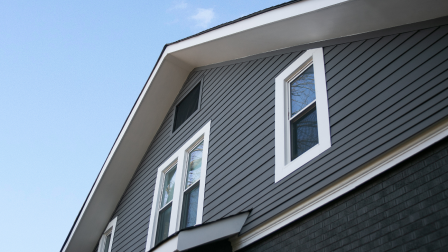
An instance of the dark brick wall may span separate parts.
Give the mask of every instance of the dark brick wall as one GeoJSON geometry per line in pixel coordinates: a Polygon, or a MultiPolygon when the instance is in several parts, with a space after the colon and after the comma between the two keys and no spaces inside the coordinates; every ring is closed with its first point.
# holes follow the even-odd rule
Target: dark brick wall
{"type": "Polygon", "coordinates": [[[269,252],[286,251],[402,251],[448,251],[448,139],[444,139],[427,149],[368,182],[349,193],[322,207],[284,228],[249,246],[238,251],[250,252],[261,251],[269,252]]]}

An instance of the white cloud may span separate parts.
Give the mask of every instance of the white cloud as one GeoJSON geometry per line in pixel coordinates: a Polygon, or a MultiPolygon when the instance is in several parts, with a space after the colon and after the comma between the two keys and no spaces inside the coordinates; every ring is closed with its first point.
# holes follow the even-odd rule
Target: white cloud
{"type": "Polygon", "coordinates": [[[191,16],[192,19],[196,21],[196,26],[203,28],[207,28],[208,25],[212,20],[215,16],[215,14],[213,10],[213,8],[207,9],[199,8],[198,7],[197,12],[195,15],[191,16]]]}

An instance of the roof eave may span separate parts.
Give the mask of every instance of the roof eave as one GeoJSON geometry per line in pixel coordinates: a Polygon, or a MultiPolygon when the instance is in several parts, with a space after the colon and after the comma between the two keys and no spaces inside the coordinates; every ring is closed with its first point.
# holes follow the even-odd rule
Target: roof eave
{"type": "Polygon", "coordinates": [[[120,199],[146,151],[188,75],[194,68],[294,46],[398,26],[436,18],[448,15],[448,2],[435,0],[305,0],[266,12],[164,47],[156,64],[117,138],[64,244],[61,251],[92,251],[110,219],[120,199]]]}

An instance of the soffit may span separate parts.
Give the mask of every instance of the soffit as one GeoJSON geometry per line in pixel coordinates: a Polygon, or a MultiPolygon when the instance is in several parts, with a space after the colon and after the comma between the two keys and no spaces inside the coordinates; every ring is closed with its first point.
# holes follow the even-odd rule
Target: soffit
{"type": "Polygon", "coordinates": [[[99,174],[61,251],[92,251],[109,221],[114,210],[147,149],[189,73],[196,67],[242,58],[261,53],[304,44],[368,32],[436,18],[448,15],[448,1],[430,0],[306,0],[276,9],[165,47],[156,65],[127,119],[99,174]]]}

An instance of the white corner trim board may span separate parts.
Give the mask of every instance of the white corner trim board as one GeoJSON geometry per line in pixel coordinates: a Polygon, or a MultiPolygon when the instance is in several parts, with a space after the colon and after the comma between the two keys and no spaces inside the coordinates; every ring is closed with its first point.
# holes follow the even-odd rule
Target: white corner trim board
{"type": "Polygon", "coordinates": [[[318,10],[349,1],[350,0],[302,0],[302,1],[263,13],[223,27],[191,38],[169,46],[168,53],[178,51],[195,46],[243,32],[249,30],[272,23],[277,22],[318,10]]]}
{"type": "Polygon", "coordinates": [[[240,249],[264,237],[283,227],[327,203],[341,196],[369,180],[393,167],[399,163],[414,155],[442,139],[448,135],[448,118],[447,118],[410,139],[394,149],[373,161],[361,167],[357,170],[315,194],[286,211],[280,214],[256,228],[238,237],[230,239],[233,247],[233,251],[240,249]]]}

